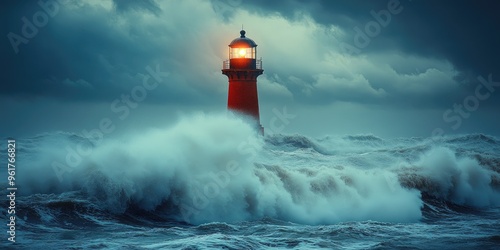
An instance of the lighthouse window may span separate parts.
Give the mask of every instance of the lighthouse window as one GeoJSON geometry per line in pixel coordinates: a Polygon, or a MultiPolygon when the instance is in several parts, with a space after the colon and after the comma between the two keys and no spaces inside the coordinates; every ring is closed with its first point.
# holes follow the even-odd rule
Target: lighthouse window
{"type": "Polygon", "coordinates": [[[256,53],[255,48],[231,48],[230,51],[230,59],[241,58],[251,59],[255,59],[256,55],[256,53]]]}

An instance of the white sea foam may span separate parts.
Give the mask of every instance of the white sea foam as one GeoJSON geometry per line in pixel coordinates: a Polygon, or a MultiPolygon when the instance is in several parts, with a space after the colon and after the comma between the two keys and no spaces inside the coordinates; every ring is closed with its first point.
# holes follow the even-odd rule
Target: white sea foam
{"type": "MultiPolygon", "coordinates": [[[[423,203],[419,189],[425,189],[426,185],[415,185],[415,176],[433,184],[435,196],[462,204],[477,206],[498,205],[499,193],[491,184],[491,176],[497,173],[486,169],[470,158],[457,159],[449,149],[435,149],[422,155],[417,163],[410,166],[385,166],[365,168],[345,161],[329,164],[319,163],[313,159],[316,155],[311,156],[311,161],[294,165],[280,164],[263,156],[264,139],[257,134],[254,129],[241,119],[224,115],[198,115],[182,118],[174,127],[144,131],[118,139],[106,139],[92,149],[92,155],[81,157],[81,162],[62,175],[62,182],[53,171],[53,161],[64,162],[68,154],[67,147],[74,148],[85,140],[67,135],[50,136],[37,142],[33,153],[28,151],[29,157],[19,157],[23,167],[18,169],[20,190],[25,194],[44,193],[59,193],[75,190],[82,190],[113,213],[122,213],[132,207],[173,217],[195,224],[217,221],[229,222],[259,219],[267,217],[307,224],[327,224],[344,221],[359,220],[370,220],[394,222],[405,222],[418,221],[421,217],[421,208],[423,203]]],[[[375,148],[382,143],[372,143],[375,148]]]]}
{"type": "Polygon", "coordinates": [[[482,166],[474,159],[467,157],[457,158],[453,152],[448,148],[438,147],[423,155],[421,159],[416,165],[422,168],[418,171],[420,178],[426,180],[427,185],[421,188],[438,198],[442,198],[453,202],[460,205],[464,205],[476,207],[500,206],[500,190],[492,184],[492,178],[500,179],[499,174],[482,166]]]}

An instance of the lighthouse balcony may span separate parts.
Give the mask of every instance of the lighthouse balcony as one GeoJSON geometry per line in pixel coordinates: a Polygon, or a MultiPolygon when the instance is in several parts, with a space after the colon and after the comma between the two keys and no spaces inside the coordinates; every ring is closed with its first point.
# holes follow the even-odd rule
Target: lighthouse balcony
{"type": "Polygon", "coordinates": [[[257,69],[261,70],[262,68],[262,60],[260,59],[243,59],[237,58],[239,59],[232,59],[223,61],[223,64],[222,69],[257,69]]]}
{"type": "Polygon", "coordinates": [[[256,69],[262,69],[262,61],[263,60],[260,59],[256,60],[256,69]]]}

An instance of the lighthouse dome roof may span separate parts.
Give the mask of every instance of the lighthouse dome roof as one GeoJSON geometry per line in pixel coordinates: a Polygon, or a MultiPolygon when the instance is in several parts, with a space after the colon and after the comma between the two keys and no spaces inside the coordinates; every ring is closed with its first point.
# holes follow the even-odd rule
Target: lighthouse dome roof
{"type": "Polygon", "coordinates": [[[229,47],[234,48],[246,48],[255,47],[258,45],[251,39],[246,37],[245,34],[246,32],[243,30],[241,30],[240,33],[241,36],[240,37],[233,40],[229,45],[229,47]]]}

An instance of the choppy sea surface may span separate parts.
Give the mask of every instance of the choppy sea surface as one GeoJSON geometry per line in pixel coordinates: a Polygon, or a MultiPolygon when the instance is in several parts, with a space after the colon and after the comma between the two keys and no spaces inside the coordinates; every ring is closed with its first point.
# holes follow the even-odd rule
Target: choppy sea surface
{"type": "MultiPolygon", "coordinates": [[[[198,116],[183,119],[170,128],[153,129],[119,137],[88,137],[66,132],[52,132],[29,138],[16,138],[16,244],[8,241],[8,201],[6,190],[0,199],[0,216],[3,226],[0,249],[229,249],[500,249],[500,138],[482,134],[451,135],[434,138],[381,138],[374,135],[327,136],[320,138],[278,134],[259,136],[242,120],[221,116],[198,116]]],[[[7,144],[2,143],[0,157],[3,166],[7,164],[7,144]]],[[[2,166],[0,182],[4,191],[7,187],[7,170],[2,166]]]]}

